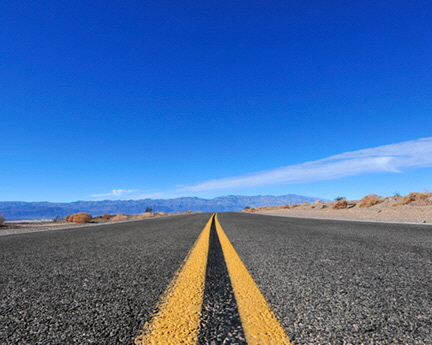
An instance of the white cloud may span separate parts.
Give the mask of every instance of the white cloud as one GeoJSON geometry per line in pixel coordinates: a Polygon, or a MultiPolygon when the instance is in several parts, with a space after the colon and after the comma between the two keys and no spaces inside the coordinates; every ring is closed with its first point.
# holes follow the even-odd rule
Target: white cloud
{"type": "Polygon", "coordinates": [[[90,196],[92,197],[120,197],[126,194],[131,194],[139,192],[139,190],[131,189],[113,189],[112,191],[107,193],[101,194],[96,194],[90,196]]]}
{"type": "Polygon", "coordinates": [[[181,193],[190,193],[214,190],[221,190],[251,187],[303,183],[333,179],[369,173],[390,172],[398,173],[405,168],[419,168],[432,166],[432,137],[421,139],[344,153],[318,160],[240,176],[211,180],[179,188],[174,192],[181,193]]]}
{"type": "MultiPolygon", "coordinates": [[[[432,167],[432,137],[420,139],[339,154],[322,159],[239,176],[210,180],[190,185],[180,186],[172,190],[166,191],[134,195],[133,199],[152,198],[173,198],[188,195],[198,194],[209,191],[226,190],[233,190],[251,187],[297,184],[334,179],[364,174],[388,172],[395,173],[401,173],[403,169],[415,168],[432,167]]],[[[133,189],[117,189],[105,194],[92,195],[92,197],[118,197],[139,192],[133,189]]]]}

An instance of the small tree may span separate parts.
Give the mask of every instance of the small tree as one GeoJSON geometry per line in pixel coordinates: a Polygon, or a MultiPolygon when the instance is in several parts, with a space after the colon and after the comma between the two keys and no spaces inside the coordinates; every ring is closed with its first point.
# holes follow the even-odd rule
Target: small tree
{"type": "Polygon", "coordinates": [[[59,216],[56,216],[53,220],[54,223],[60,222],[64,221],[62,220],[64,219],[59,216]]]}
{"type": "Polygon", "coordinates": [[[5,222],[4,216],[3,218],[2,214],[0,214],[0,226],[4,224],[3,223],[5,222]]]}
{"type": "Polygon", "coordinates": [[[346,198],[344,197],[339,196],[334,199],[336,201],[346,200],[346,198]]]}
{"type": "Polygon", "coordinates": [[[153,208],[147,207],[145,212],[148,213],[152,213],[153,210],[151,209],[153,208]]]}

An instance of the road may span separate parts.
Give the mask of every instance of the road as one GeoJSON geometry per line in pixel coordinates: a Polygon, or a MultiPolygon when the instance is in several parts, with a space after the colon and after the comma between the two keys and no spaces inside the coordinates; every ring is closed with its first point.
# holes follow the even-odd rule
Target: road
{"type": "MultiPolygon", "coordinates": [[[[219,222],[293,344],[432,344],[432,227],[424,225],[406,225],[303,219],[265,216],[253,214],[223,213],[218,215],[219,222]]],[[[109,225],[4,236],[0,237],[0,344],[132,344],[157,304],[212,214],[193,214],[109,225]]],[[[200,343],[205,343],[200,332],[200,343]]]]}

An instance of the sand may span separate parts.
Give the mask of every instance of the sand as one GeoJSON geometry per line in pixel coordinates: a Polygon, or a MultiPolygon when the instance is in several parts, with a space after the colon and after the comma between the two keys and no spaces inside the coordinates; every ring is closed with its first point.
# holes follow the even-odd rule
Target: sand
{"type": "Polygon", "coordinates": [[[378,204],[368,207],[359,207],[361,200],[347,201],[347,208],[339,209],[334,209],[335,202],[317,202],[308,204],[277,206],[255,208],[244,211],[256,213],[283,216],[329,219],[370,221],[404,223],[413,223],[432,224],[432,194],[428,194],[427,198],[415,200],[404,205],[404,197],[395,197],[381,198],[378,204]]]}

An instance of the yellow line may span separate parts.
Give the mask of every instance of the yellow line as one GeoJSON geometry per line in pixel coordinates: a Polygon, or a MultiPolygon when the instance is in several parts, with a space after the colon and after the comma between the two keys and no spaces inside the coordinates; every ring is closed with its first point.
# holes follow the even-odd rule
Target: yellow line
{"type": "Polygon", "coordinates": [[[264,297],[224,232],[216,216],[215,218],[216,228],[222,248],[233,288],[240,316],[248,345],[292,345],[289,339],[266,301],[264,297]]]}
{"type": "Polygon", "coordinates": [[[151,317],[145,324],[142,331],[135,339],[135,344],[145,345],[150,344],[170,345],[183,344],[196,344],[198,339],[198,333],[200,321],[200,316],[204,294],[204,289],[209,243],[210,230],[214,214],[208,222],[186,258],[182,266],[177,273],[166,290],[157,307],[158,312],[151,317]]]}

